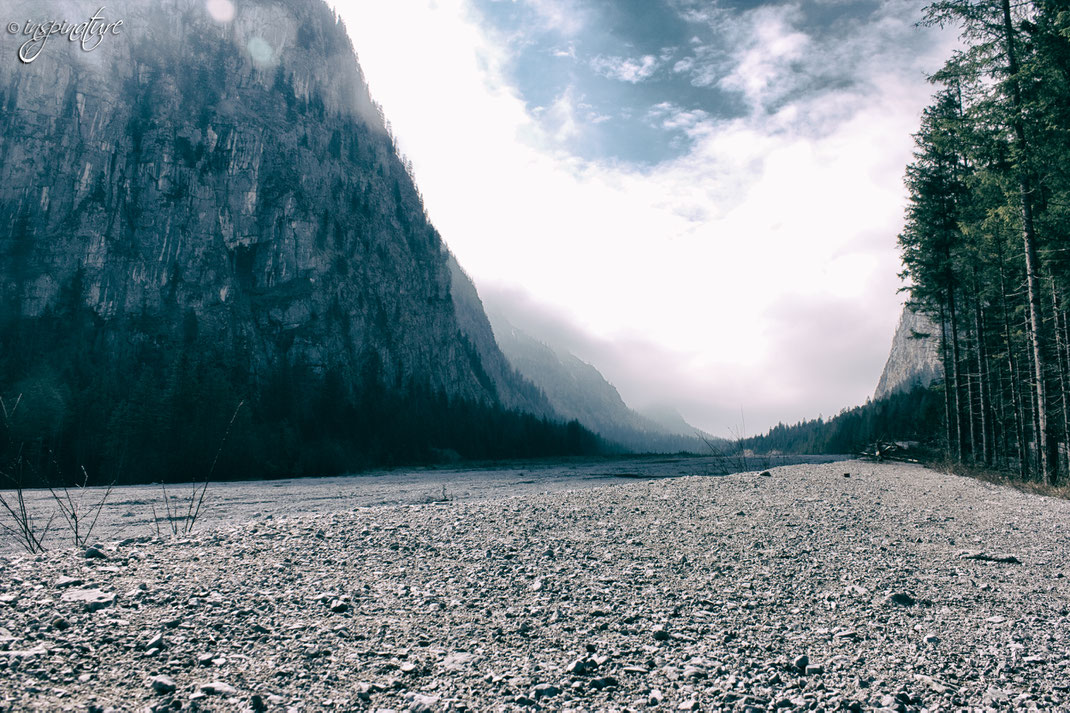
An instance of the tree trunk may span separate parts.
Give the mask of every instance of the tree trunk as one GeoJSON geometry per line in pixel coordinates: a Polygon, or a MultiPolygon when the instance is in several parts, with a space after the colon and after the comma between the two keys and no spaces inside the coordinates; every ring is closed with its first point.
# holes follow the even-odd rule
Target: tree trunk
{"type": "Polygon", "coordinates": [[[988,424],[987,411],[989,407],[986,390],[987,372],[983,344],[983,317],[980,299],[975,292],[975,307],[974,311],[976,336],[975,349],[979,389],[978,398],[979,429],[981,440],[981,460],[987,467],[991,462],[988,435],[988,424]]]}
{"type": "Polygon", "coordinates": [[[944,374],[945,409],[946,457],[951,460],[953,452],[953,432],[951,383],[949,379],[948,367],[949,357],[947,329],[947,323],[944,305],[941,304],[940,310],[941,340],[941,361],[944,374]]]}
{"type": "MultiPolygon", "coordinates": [[[[1070,411],[1068,411],[1067,370],[1064,360],[1065,348],[1065,314],[1061,315],[1059,302],[1054,280],[1050,280],[1051,287],[1056,353],[1056,368],[1058,373],[1062,416],[1062,440],[1066,460],[1064,464],[1064,473],[1070,474],[1070,420],[1070,411]]],[[[1061,457],[1059,461],[1065,461],[1061,457]]]]}
{"type": "Polygon", "coordinates": [[[1007,372],[1010,378],[1010,392],[1012,403],[1018,447],[1019,471],[1020,476],[1023,480],[1029,477],[1027,460],[1028,456],[1024,430],[1024,414],[1023,401],[1019,390],[1021,382],[1020,375],[1014,355],[1014,348],[1010,326],[1006,280],[1002,248],[1000,246],[998,258],[1004,338],[1007,351],[1007,372]]]}
{"type": "Polygon", "coordinates": [[[1021,88],[1018,79],[1019,69],[1014,38],[1014,33],[1009,0],[1002,0],[1003,19],[1009,75],[1012,87],[1013,127],[1018,154],[1018,168],[1020,191],[1023,243],[1025,255],[1027,291],[1035,388],[1037,439],[1040,470],[1045,482],[1052,486],[1057,481],[1051,449],[1051,440],[1048,428],[1046,377],[1043,343],[1039,280],[1039,263],[1036,246],[1036,237],[1033,214],[1033,190],[1028,163],[1029,147],[1024,130],[1021,88]]]}
{"type": "Polygon", "coordinates": [[[953,396],[952,401],[954,412],[955,437],[954,450],[956,461],[962,462],[964,447],[964,431],[962,421],[960,362],[959,337],[958,333],[956,305],[953,288],[949,288],[948,295],[949,315],[951,330],[951,351],[953,396]]]}

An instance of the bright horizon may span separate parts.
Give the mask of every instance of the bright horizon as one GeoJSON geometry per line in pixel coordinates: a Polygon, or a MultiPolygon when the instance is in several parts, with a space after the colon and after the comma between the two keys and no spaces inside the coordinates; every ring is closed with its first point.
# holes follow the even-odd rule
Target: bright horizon
{"type": "Polygon", "coordinates": [[[691,423],[721,437],[740,432],[744,412],[748,434],[858,405],[873,393],[888,353],[901,304],[897,243],[906,193],[901,181],[921,112],[932,92],[925,76],[939,67],[955,42],[951,34],[916,28],[922,2],[697,3],[684,0],[609,3],[598,0],[336,0],[375,99],[382,105],[402,151],[410,158],[431,219],[488,303],[535,337],[562,346],[599,369],[632,407],[673,406],[691,423]]]}

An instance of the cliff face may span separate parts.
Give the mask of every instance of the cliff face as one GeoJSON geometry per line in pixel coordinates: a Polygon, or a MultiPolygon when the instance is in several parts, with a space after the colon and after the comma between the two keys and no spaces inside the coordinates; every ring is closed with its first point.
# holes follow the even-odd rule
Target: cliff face
{"type": "Polygon", "coordinates": [[[875,401],[898,391],[905,391],[918,386],[927,386],[943,375],[939,352],[938,327],[925,315],[911,311],[908,307],[904,307],[892,343],[890,353],[874,395],[875,401]]]}
{"type": "MultiPolygon", "coordinates": [[[[352,376],[371,363],[384,385],[417,383],[447,394],[483,402],[494,401],[475,351],[459,333],[444,250],[368,91],[346,33],[325,4],[316,0],[260,0],[234,3],[197,0],[115,0],[103,12],[108,21],[124,20],[118,34],[106,36],[92,52],[53,35],[29,65],[15,59],[24,36],[0,35],[0,319],[35,319],[56,309],[66,289],[121,335],[116,344],[133,345],[184,330],[228,345],[255,375],[283,362],[352,376]]],[[[54,0],[6,2],[6,18],[84,20],[85,8],[54,0]]]]}

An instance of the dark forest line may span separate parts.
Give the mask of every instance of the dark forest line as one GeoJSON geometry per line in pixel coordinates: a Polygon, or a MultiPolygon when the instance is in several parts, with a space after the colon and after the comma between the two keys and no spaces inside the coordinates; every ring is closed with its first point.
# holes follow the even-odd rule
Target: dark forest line
{"type": "Polygon", "coordinates": [[[336,475],[375,468],[457,461],[594,455],[613,449],[577,422],[561,423],[485,403],[449,398],[418,383],[386,384],[374,351],[363,356],[360,374],[322,373],[299,364],[279,364],[254,377],[246,355],[212,335],[199,335],[194,315],[187,314],[179,334],[147,334],[118,320],[106,322],[86,306],[74,285],[58,307],[37,318],[8,319],[0,327],[0,373],[4,374],[3,409],[0,413],[0,487],[82,484],[119,484],[336,475]]]}

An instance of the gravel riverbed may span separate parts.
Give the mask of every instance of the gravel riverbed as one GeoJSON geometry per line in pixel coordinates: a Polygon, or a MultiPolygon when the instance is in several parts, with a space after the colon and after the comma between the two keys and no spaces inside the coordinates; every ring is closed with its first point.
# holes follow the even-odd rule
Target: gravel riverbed
{"type": "Polygon", "coordinates": [[[217,523],[186,538],[129,537],[91,552],[64,550],[32,556],[7,552],[0,559],[0,710],[438,711],[595,710],[835,710],[1070,709],[1070,503],[934,472],[919,466],[849,462],[789,466],[728,476],[630,480],[598,487],[436,503],[362,506],[295,516],[270,516],[228,527],[217,523]]]}

